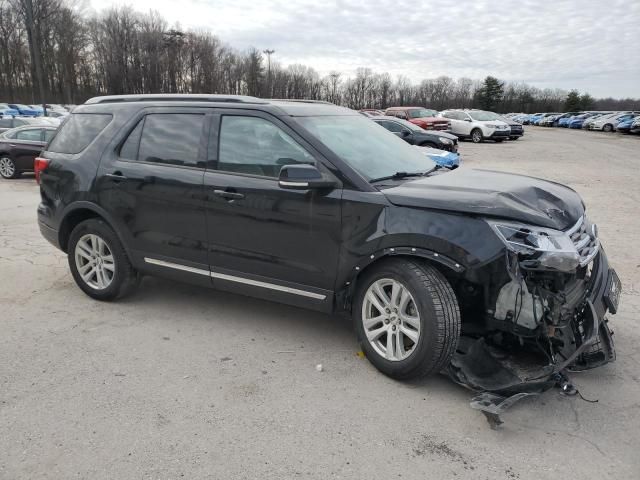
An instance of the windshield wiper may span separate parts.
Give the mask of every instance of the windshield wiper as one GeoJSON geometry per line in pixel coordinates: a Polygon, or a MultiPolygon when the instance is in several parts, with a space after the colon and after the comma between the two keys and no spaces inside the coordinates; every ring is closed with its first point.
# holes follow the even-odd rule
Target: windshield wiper
{"type": "Polygon", "coordinates": [[[407,172],[397,172],[392,175],[375,178],[369,180],[369,183],[374,183],[380,181],[394,179],[400,179],[410,177],[418,176],[422,176],[426,173],[422,172],[415,172],[411,173],[407,172]]]}

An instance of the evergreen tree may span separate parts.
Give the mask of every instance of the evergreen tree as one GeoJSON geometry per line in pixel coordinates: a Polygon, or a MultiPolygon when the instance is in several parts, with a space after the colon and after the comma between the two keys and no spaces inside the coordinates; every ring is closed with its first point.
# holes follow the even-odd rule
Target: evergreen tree
{"type": "Polygon", "coordinates": [[[578,111],[582,109],[582,104],[580,95],[578,91],[574,89],[569,92],[566,98],[564,105],[564,111],[569,112],[578,111]]]}
{"type": "Polygon", "coordinates": [[[504,96],[504,83],[492,76],[487,76],[477,93],[478,102],[481,108],[485,110],[494,111],[498,110],[499,105],[504,96]]]}
{"type": "Polygon", "coordinates": [[[589,94],[585,92],[580,98],[580,109],[583,110],[589,110],[593,108],[594,102],[595,100],[589,94]]]}

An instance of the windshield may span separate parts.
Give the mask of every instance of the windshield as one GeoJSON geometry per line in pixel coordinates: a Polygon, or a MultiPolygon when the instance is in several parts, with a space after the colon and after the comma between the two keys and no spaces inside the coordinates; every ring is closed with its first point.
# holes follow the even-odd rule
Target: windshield
{"type": "Polygon", "coordinates": [[[362,116],[334,116],[300,117],[299,121],[309,132],[350,166],[368,180],[392,175],[397,172],[424,172],[434,167],[434,162],[418,149],[411,146],[383,127],[362,116]]]}
{"type": "Polygon", "coordinates": [[[474,120],[479,121],[484,121],[499,120],[499,116],[496,114],[492,112],[484,111],[471,111],[467,112],[474,120]]]}
{"type": "Polygon", "coordinates": [[[420,118],[433,117],[437,116],[437,112],[435,110],[425,109],[414,109],[408,111],[409,118],[420,118]]]}

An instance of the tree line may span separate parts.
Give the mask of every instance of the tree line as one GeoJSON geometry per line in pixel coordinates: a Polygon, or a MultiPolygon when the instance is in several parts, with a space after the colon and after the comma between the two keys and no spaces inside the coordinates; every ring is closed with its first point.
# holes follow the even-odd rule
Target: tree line
{"type": "Polygon", "coordinates": [[[587,93],[557,89],[542,89],[523,83],[505,82],[491,76],[481,80],[443,76],[414,83],[407,77],[375,72],[368,68],[359,68],[352,77],[336,71],[322,77],[313,67],[297,64],[285,66],[267,57],[257,48],[240,51],[225,43],[210,31],[184,30],[170,24],[157,12],[141,13],[129,7],[115,7],[90,16],[78,12],[65,0],[0,0],[0,101],[32,104],[39,102],[34,56],[39,54],[43,79],[44,96],[49,103],[78,104],[93,96],[110,94],[189,93],[243,94],[267,98],[285,98],[323,100],[353,108],[383,108],[396,105],[418,105],[440,110],[448,108],[482,108],[502,112],[527,112],[596,109],[609,110],[640,109],[640,99],[594,99],[587,93]],[[30,4],[32,11],[31,29],[25,13],[30,4]],[[32,43],[38,46],[35,54],[32,43]]]}

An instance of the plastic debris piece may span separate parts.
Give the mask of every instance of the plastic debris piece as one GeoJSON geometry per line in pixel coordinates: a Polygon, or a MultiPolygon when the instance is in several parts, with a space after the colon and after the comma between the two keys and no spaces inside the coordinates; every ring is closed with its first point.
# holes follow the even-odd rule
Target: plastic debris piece
{"type": "Polygon", "coordinates": [[[321,364],[317,364],[316,367],[316,371],[321,372],[323,371],[323,365],[321,364]]]}

